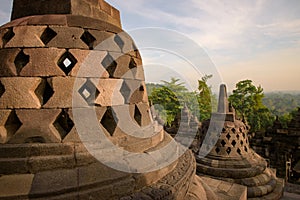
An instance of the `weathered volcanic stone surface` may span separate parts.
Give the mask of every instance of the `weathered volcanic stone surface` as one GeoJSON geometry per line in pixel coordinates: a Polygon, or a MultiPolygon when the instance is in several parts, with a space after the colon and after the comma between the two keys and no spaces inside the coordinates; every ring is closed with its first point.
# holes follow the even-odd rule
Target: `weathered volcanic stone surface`
{"type": "Polygon", "coordinates": [[[122,31],[119,11],[102,0],[14,0],[12,16],[12,21],[0,27],[0,199],[69,199],[142,199],[187,199],[190,193],[198,200],[215,198],[214,192],[203,188],[199,178],[195,178],[196,164],[193,154],[188,150],[178,155],[179,145],[168,145],[176,143],[151,116],[147,94],[141,56],[131,37],[122,31]],[[130,171],[118,171],[119,165],[130,171]],[[169,151],[164,152],[158,150],[166,147],[169,151]],[[97,127],[91,126],[90,122],[95,122],[97,127]],[[148,155],[147,159],[139,155],[148,155]]]}
{"type": "Polygon", "coordinates": [[[58,0],[46,0],[42,1],[38,0],[14,0],[12,16],[12,20],[23,17],[35,15],[56,14],[68,14],[85,16],[95,18],[99,18],[109,22],[110,23],[120,26],[120,18],[119,11],[114,8],[104,1],[102,0],[97,1],[85,0],[66,0],[62,1],[58,0]]]}

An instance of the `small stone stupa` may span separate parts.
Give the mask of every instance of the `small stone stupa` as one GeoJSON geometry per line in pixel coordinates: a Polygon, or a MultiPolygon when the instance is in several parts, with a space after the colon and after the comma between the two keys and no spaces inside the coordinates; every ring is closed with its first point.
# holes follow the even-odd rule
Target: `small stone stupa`
{"type": "MultiPolygon", "coordinates": [[[[119,11],[102,0],[14,0],[13,4],[12,21],[0,27],[0,120],[1,124],[0,135],[0,199],[81,199],[111,200],[116,199],[192,199],[199,200],[214,199],[214,194],[203,187],[199,177],[195,176],[196,166],[194,157],[189,150],[176,159],[172,160],[177,153],[171,150],[165,155],[155,154],[155,159],[167,164],[151,171],[132,173],[118,170],[95,159],[105,155],[108,160],[112,157],[115,149],[98,149],[91,154],[83,143],[82,138],[89,136],[90,127],[87,126],[87,132],[80,135],[75,120],[74,111],[90,107],[96,112],[99,127],[103,132],[106,139],[117,148],[129,152],[150,154],[174,141],[152,119],[147,98],[141,57],[130,37],[122,32],[119,11]],[[153,132],[149,137],[135,137],[122,129],[129,122],[140,128],[146,127],[153,132]],[[115,116],[117,110],[128,111],[126,118],[121,119],[115,116]],[[88,68],[101,76],[91,77],[88,68]],[[85,60],[90,56],[94,57],[89,63],[85,60]],[[74,104],[74,96],[81,104],[74,104]],[[100,45],[108,39],[108,45],[100,45]],[[75,87],[76,80],[79,87],[75,87]]],[[[153,162],[144,160],[133,163],[151,169],[153,162]]],[[[131,161],[125,154],[120,156],[125,163],[131,161]]],[[[95,142],[96,146],[103,142],[95,142]]]]}
{"type": "MultiPolygon", "coordinates": [[[[276,178],[275,174],[271,169],[267,167],[267,162],[250,148],[247,135],[249,127],[241,121],[236,119],[234,109],[229,106],[227,95],[226,86],[221,84],[220,88],[218,112],[213,114],[219,117],[223,115],[224,123],[221,133],[215,145],[207,155],[200,155],[196,156],[197,164],[197,171],[198,175],[205,175],[217,179],[239,184],[242,185],[247,186],[247,199],[264,199],[275,200],[281,198],[283,190],[283,183],[281,179],[276,178]]],[[[214,123],[221,123],[216,121],[208,121],[202,124],[202,130],[208,134],[212,134],[206,130],[214,131],[214,129],[208,129],[209,125],[214,127],[214,123]]]]}

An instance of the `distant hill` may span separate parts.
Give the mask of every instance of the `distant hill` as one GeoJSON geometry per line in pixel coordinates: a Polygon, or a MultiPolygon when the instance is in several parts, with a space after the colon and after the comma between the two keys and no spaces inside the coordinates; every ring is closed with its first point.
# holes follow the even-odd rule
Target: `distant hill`
{"type": "Polygon", "coordinates": [[[298,91],[287,91],[289,92],[283,91],[285,92],[273,92],[265,93],[265,96],[263,100],[264,105],[266,106],[270,109],[272,113],[276,115],[281,116],[284,114],[289,113],[294,110],[298,107],[300,107],[300,92],[298,91]]]}

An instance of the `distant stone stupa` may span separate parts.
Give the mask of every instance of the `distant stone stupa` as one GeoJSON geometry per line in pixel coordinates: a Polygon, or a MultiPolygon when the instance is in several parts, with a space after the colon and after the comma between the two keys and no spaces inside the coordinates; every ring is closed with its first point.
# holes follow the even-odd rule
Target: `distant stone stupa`
{"type": "MultiPolygon", "coordinates": [[[[247,134],[249,129],[249,127],[242,122],[236,119],[234,110],[229,105],[227,97],[226,85],[221,85],[219,99],[218,112],[212,115],[218,116],[217,119],[222,115],[225,120],[220,136],[215,145],[207,155],[203,157],[201,155],[197,156],[197,175],[204,175],[209,177],[243,185],[247,187],[247,195],[248,199],[264,199],[275,200],[281,198],[283,191],[283,180],[276,178],[275,174],[271,169],[267,167],[267,162],[250,148],[247,134]]],[[[210,132],[216,131],[213,128],[209,130],[209,126],[217,125],[218,121],[207,121],[202,124],[202,131],[208,135],[213,133],[210,132]]],[[[208,144],[207,144],[203,144],[205,149],[208,144]]]]}

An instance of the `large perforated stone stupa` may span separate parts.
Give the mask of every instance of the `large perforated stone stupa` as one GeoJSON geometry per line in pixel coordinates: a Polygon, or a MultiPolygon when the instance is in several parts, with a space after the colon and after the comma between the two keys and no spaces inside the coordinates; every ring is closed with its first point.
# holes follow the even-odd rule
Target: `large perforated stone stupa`
{"type": "MultiPolygon", "coordinates": [[[[195,160],[190,151],[186,151],[180,158],[170,161],[176,153],[172,151],[165,155],[156,155],[166,164],[154,171],[148,170],[144,173],[131,173],[114,169],[98,161],[86,149],[81,140],[85,133],[78,134],[73,111],[87,107],[95,110],[99,126],[108,140],[117,147],[130,152],[142,153],[147,152],[150,156],[153,151],[164,146],[172,140],[152,119],[150,114],[141,58],[133,42],[128,35],[122,33],[119,11],[102,0],[14,0],[12,16],[12,21],[4,25],[0,29],[0,177],[0,199],[150,199],[214,199],[214,194],[207,189],[195,175],[196,167],[195,160]],[[120,126],[133,121],[136,127],[145,127],[153,132],[151,137],[136,137],[123,131],[120,126]],[[115,116],[116,110],[128,110],[128,117],[124,120],[115,116]],[[92,77],[89,69],[98,73],[97,77],[92,77]],[[88,56],[94,57],[90,62],[85,62],[88,56]],[[73,89],[76,80],[80,87],[73,89]],[[107,39],[109,45],[101,45],[107,39]],[[80,104],[74,104],[74,98],[78,100],[80,104]]],[[[98,149],[95,153],[101,157],[103,151],[114,153],[114,149],[98,149]]],[[[146,161],[134,163],[151,169],[150,162],[146,161]]]]}
{"type": "MultiPolygon", "coordinates": [[[[214,114],[218,120],[222,115],[225,121],[220,135],[216,143],[209,153],[209,154],[204,157],[200,155],[196,156],[197,164],[197,171],[199,175],[206,175],[213,178],[239,184],[242,185],[247,186],[247,193],[248,199],[266,199],[275,200],[281,198],[283,190],[283,182],[281,179],[277,179],[275,174],[271,169],[267,167],[267,162],[250,148],[247,135],[249,127],[241,121],[236,119],[234,109],[229,106],[227,97],[226,86],[221,84],[220,89],[220,94],[219,99],[218,112],[214,114]]],[[[214,128],[208,129],[210,121],[208,121],[201,126],[203,126],[202,131],[207,134],[215,135],[206,130],[215,131],[214,128]]],[[[211,122],[210,126],[215,127],[219,122],[216,120],[215,122],[211,122]]],[[[211,144],[201,144],[205,147],[211,144]]]]}

